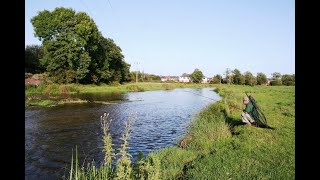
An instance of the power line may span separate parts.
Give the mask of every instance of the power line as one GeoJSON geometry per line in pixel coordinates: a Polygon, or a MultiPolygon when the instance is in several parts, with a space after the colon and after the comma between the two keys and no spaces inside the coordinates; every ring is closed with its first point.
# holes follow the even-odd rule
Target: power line
{"type": "Polygon", "coordinates": [[[91,18],[93,18],[93,15],[86,4],[85,3],[85,2],[80,0],[80,3],[81,1],[83,5],[84,5],[88,12],[91,18]]]}
{"type": "Polygon", "coordinates": [[[109,6],[110,4],[111,9],[113,9],[111,4],[109,0],[108,0],[109,6]]]}

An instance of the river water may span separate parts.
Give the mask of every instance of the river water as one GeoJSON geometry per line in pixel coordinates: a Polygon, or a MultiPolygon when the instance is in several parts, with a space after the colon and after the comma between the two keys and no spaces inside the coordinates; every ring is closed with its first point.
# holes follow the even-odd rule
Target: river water
{"type": "Polygon", "coordinates": [[[172,146],[187,133],[187,129],[193,117],[202,109],[210,104],[216,102],[210,99],[220,100],[220,97],[213,91],[213,88],[205,88],[193,89],[186,88],[182,89],[137,92],[133,92],[122,94],[98,93],[72,95],[78,98],[87,100],[91,102],[97,101],[112,102],[109,104],[96,103],[74,104],[68,104],[52,107],[30,108],[25,110],[25,179],[58,179],[67,174],[71,163],[72,150],[77,146],[80,165],[90,163],[94,160],[97,165],[103,160],[102,145],[103,147],[102,138],[103,133],[100,122],[100,116],[107,112],[112,120],[110,126],[110,132],[113,139],[114,149],[119,148],[122,142],[120,138],[124,130],[125,124],[131,117],[134,121],[129,141],[129,152],[133,157],[133,162],[137,157],[138,152],[142,152],[145,156],[149,153],[160,149],[166,147],[172,146]]]}

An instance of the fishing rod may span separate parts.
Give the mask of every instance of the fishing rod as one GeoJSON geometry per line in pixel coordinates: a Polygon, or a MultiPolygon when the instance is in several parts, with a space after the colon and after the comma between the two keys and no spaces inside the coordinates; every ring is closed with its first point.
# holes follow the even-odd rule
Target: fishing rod
{"type": "Polygon", "coordinates": [[[196,95],[201,96],[208,99],[215,101],[215,102],[224,104],[238,109],[242,110],[244,110],[240,108],[229,104],[223,102],[219,100],[213,99],[206,96],[204,96],[200,94],[185,90],[183,90],[183,91],[191,93],[196,95]]]}

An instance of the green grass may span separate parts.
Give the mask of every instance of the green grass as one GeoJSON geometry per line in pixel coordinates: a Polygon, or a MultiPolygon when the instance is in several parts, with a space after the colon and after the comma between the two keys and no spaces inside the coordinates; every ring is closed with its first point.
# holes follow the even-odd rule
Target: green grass
{"type": "Polygon", "coordinates": [[[294,179],[295,175],[295,122],[295,88],[286,86],[257,86],[253,87],[247,86],[229,85],[216,85],[216,90],[223,98],[222,102],[227,103],[216,103],[211,105],[199,113],[194,120],[189,130],[189,134],[192,138],[185,149],[174,147],[168,148],[154,153],[161,161],[163,179],[176,179],[180,178],[187,179],[286,179],[294,179]],[[243,107],[241,103],[246,91],[254,97],[266,116],[270,126],[275,128],[274,130],[258,128],[253,126],[241,125],[240,113],[243,107]]]}
{"type": "Polygon", "coordinates": [[[57,105],[57,102],[52,100],[45,100],[47,99],[41,100],[38,99],[34,100],[26,100],[25,105],[25,107],[37,106],[48,107],[57,105]]]}
{"type": "Polygon", "coordinates": [[[55,95],[63,94],[82,93],[91,93],[112,92],[116,92],[120,93],[129,92],[141,91],[162,90],[168,90],[178,88],[188,88],[211,87],[214,85],[210,84],[203,84],[183,83],[129,83],[121,85],[116,84],[112,86],[112,85],[92,85],[70,84],[65,85],[53,84],[40,84],[39,86],[31,85],[26,85],[25,91],[27,95],[46,94],[55,95]]]}
{"type": "Polygon", "coordinates": [[[89,93],[110,92],[117,92],[121,93],[130,92],[139,92],[143,91],[162,90],[168,90],[178,88],[188,88],[209,87],[213,87],[213,85],[211,84],[203,84],[173,83],[128,83],[126,84],[114,86],[104,85],[96,86],[98,85],[79,85],[77,86],[79,90],[80,93],[89,93]]]}

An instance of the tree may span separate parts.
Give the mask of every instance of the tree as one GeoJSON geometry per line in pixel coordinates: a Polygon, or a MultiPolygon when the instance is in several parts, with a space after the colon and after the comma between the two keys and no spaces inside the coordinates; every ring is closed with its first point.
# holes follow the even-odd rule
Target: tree
{"type": "Polygon", "coordinates": [[[232,71],[233,75],[233,83],[236,84],[241,85],[245,84],[245,79],[241,73],[238,69],[235,69],[232,71]]]}
{"type": "Polygon", "coordinates": [[[245,85],[245,78],[242,74],[240,77],[240,85],[245,85]]]}
{"type": "Polygon", "coordinates": [[[244,76],[245,76],[245,84],[247,85],[254,86],[256,83],[257,82],[255,77],[253,76],[251,72],[247,71],[244,76]]]}
{"type": "Polygon", "coordinates": [[[267,78],[265,74],[261,72],[259,73],[257,73],[257,83],[258,85],[262,85],[267,83],[267,78]]]}
{"type": "Polygon", "coordinates": [[[282,85],[281,78],[281,74],[279,72],[276,72],[272,73],[272,81],[269,83],[273,86],[277,86],[282,85]]]}
{"type": "Polygon", "coordinates": [[[232,84],[233,82],[233,78],[232,71],[228,68],[227,67],[225,74],[226,83],[228,84],[232,84]]]}
{"type": "Polygon", "coordinates": [[[202,72],[198,69],[195,69],[193,73],[190,75],[190,80],[191,78],[192,82],[197,83],[201,83],[204,76],[202,72]]]}
{"type": "Polygon", "coordinates": [[[293,74],[294,75],[284,74],[281,78],[282,84],[288,86],[294,86],[295,84],[295,75],[293,74]]]}
{"type": "Polygon", "coordinates": [[[33,74],[38,73],[42,73],[46,70],[45,69],[42,65],[41,66],[40,59],[42,59],[44,55],[44,52],[41,46],[37,45],[27,45],[25,49],[25,72],[29,73],[33,73],[33,74]]]}
{"type": "Polygon", "coordinates": [[[279,72],[275,72],[271,74],[274,80],[279,79],[281,78],[281,74],[279,72]]]}
{"type": "Polygon", "coordinates": [[[57,8],[50,12],[46,10],[39,12],[37,16],[33,17],[30,22],[34,25],[35,35],[42,43],[45,53],[41,62],[46,68],[49,74],[55,82],[64,83],[76,82],[84,84],[117,81],[122,82],[130,80],[129,69],[129,65],[124,62],[124,57],[121,53],[121,49],[114,43],[112,39],[104,38],[94,22],[86,13],[82,12],[77,13],[72,9],[60,7],[62,8],[57,8]]]}
{"type": "Polygon", "coordinates": [[[222,76],[218,74],[216,75],[212,78],[212,79],[210,83],[215,84],[221,84],[222,80],[222,76]]]}

